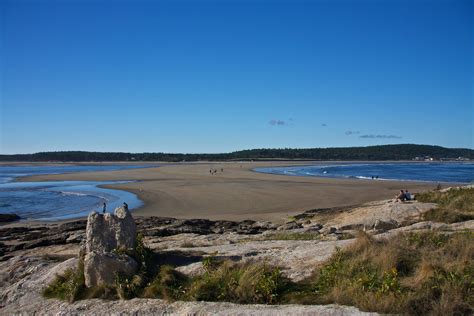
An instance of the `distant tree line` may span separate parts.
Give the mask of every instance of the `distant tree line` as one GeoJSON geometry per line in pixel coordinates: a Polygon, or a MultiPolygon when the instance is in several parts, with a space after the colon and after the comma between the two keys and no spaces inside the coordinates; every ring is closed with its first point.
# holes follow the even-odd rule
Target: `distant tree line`
{"type": "Polygon", "coordinates": [[[17,161],[22,162],[90,162],[121,161],[167,161],[171,162],[190,161],[215,161],[248,160],[280,159],[295,160],[365,160],[369,161],[380,160],[410,160],[416,157],[431,157],[436,160],[444,158],[453,159],[460,157],[474,160],[474,150],[459,148],[446,148],[438,146],[406,144],[386,145],[362,147],[318,148],[294,149],[289,148],[273,149],[256,149],[237,151],[229,153],[204,154],[158,153],[141,153],[107,152],[69,151],[43,152],[31,154],[0,155],[0,161],[9,162],[17,161]]]}

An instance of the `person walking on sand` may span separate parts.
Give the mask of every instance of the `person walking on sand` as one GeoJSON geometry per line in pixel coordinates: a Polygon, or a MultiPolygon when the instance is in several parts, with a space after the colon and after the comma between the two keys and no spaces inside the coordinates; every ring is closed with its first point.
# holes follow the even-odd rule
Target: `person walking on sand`
{"type": "Polygon", "coordinates": [[[107,213],[106,212],[106,204],[104,201],[103,206],[103,214],[107,213]]]}

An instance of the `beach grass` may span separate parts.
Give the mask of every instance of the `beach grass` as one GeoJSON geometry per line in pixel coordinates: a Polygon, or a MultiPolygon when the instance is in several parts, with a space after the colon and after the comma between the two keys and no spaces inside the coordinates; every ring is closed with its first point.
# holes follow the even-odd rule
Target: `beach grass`
{"type": "Polygon", "coordinates": [[[474,264],[471,260],[474,256],[474,234],[469,232],[446,235],[438,232],[401,234],[388,240],[377,240],[362,232],[353,244],[344,251],[339,250],[325,263],[316,269],[313,278],[305,281],[306,285],[305,290],[285,295],[282,300],[287,303],[326,304],[333,303],[355,306],[365,311],[416,315],[425,314],[450,315],[471,313],[474,309],[474,264]]]}
{"type": "Polygon", "coordinates": [[[53,282],[46,287],[43,291],[43,296],[47,298],[58,298],[69,302],[73,302],[80,299],[86,298],[86,291],[84,275],[84,266],[82,261],[81,261],[76,269],[69,269],[65,271],[63,275],[58,275],[53,282]]]}
{"type": "MultiPolygon", "coordinates": [[[[202,262],[205,273],[191,278],[179,272],[170,265],[159,265],[155,253],[144,244],[142,235],[138,235],[136,248],[129,255],[139,262],[139,272],[133,276],[117,275],[115,285],[85,288],[83,262],[74,270],[68,270],[45,288],[43,295],[49,298],[55,297],[70,302],[85,298],[130,299],[135,297],[160,298],[168,300],[221,301],[240,303],[285,304],[338,304],[355,306],[364,311],[394,314],[421,315],[468,315],[474,313],[474,231],[449,233],[427,231],[402,233],[386,239],[376,238],[364,232],[359,232],[355,240],[346,248],[337,250],[330,259],[315,267],[312,276],[300,282],[293,282],[286,278],[280,268],[263,262],[236,262],[212,256],[205,257],[202,262]]],[[[431,192],[419,195],[420,200],[439,203],[439,209],[449,212],[455,211],[465,214],[472,214],[474,207],[473,201],[474,189],[455,189],[444,192],[431,192]]],[[[280,240],[313,240],[319,238],[319,233],[278,233],[267,237],[280,240]]]]}
{"type": "Polygon", "coordinates": [[[189,278],[168,265],[159,266],[150,260],[148,268],[141,269],[136,275],[128,277],[117,275],[116,283],[111,286],[85,287],[82,264],[75,270],[68,270],[47,286],[43,293],[45,297],[53,297],[71,302],[84,298],[130,299],[135,297],[160,298],[171,301],[179,300],[202,301],[222,301],[238,303],[283,304],[338,304],[355,306],[362,310],[384,313],[458,315],[473,313],[474,309],[474,232],[466,232],[447,234],[436,232],[423,232],[400,234],[389,239],[376,239],[361,231],[352,245],[343,250],[339,248],[332,257],[314,270],[312,277],[300,282],[292,282],[285,277],[280,268],[263,262],[239,263],[210,256],[203,259],[204,274],[189,278]]]}
{"type": "Polygon", "coordinates": [[[459,222],[474,219],[474,188],[453,188],[447,191],[432,191],[421,193],[416,196],[417,200],[421,202],[428,202],[437,203],[438,207],[426,212],[423,216],[424,220],[449,223],[459,222]]]}
{"type": "Polygon", "coordinates": [[[321,238],[321,234],[317,232],[278,232],[276,233],[270,234],[263,236],[262,236],[260,240],[320,240],[321,238]]]}
{"type": "Polygon", "coordinates": [[[224,301],[240,303],[256,303],[271,304],[279,302],[279,297],[283,292],[287,281],[283,276],[279,268],[268,265],[265,263],[236,263],[228,260],[220,264],[218,268],[207,269],[203,275],[197,277],[192,280],[188,289],[187,296],[189,299],[201,301],[224,301]]]}

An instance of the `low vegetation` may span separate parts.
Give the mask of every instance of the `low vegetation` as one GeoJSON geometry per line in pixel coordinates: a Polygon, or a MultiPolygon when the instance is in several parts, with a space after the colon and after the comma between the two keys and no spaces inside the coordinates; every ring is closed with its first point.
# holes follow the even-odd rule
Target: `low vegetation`
{"type": "Polygon", "coordinates": [[[462,315],[472,313],[474,309],[474,234],[469,232],[446,235],[437,232],[401,234],[389,240],[376,240],[362,232],[352,246],[345,250],[338,250],[329,261],[317,268],[313,277],[300,286],[302,290],[287,294],[283,299],[288,303],[302,303],[323,304],[334,303],[356,306],[362,310],[386,313],[451,315],[455,314],[462,315]]]}
{"type": "Polygon", "coordinates": [[[269,234],[262,237],[263,240],[317,240],[321,239],[321,234],[318,232],[297,232],[293,233],[283,232],[276,232],[278,233],[269,234]]]}
{"type": "Polygon", "coordinates": [[[202,275],[190,278],[175,270],[172,266],[164,265],[159,268],[153,278],[148,278],[149,271],[142,271],[131,277],[117,274],[115,284],[111,286],[101,286],[90,288],[85,288],[83,269],[82,265],[76,270],[69,269],[62,275],[57,276],[55,280],[44,289],[43,295],[48,298],[58,298],[70,302],[82,299],[94,298],[117,299],[129,299],[137,297],[150,298],[159,298],[172,301],[177,300],[220,301],[227,301],[241,303],[261,303],[270,304],[277,303],[288,281],[282,275],[280,269],[263,263],[248,264],[236,263],[229,260],[219,261],[213,257],[209,257],[202,260],[206,272],[202,275]]]}
{"type": "MultiPolygon", "coordinates": [[[[432,232],[401,233],[389,239],[377,239],[361,231],[350,247],[337,250],[329,260],[314,269],[313,276],[296,284],[285,278],[281,270],[264,262],[239,263],[210,256],[203,259],[204,274],[194,277],[189,277],[177,271],[171,266],[158,264],[154,253],[144,245],[143,240],[139,235],[136,248],[131,254],[140,264],[140,271],[134,276],[117,275],[115,285],[90,288],[85,288],[82,263],[76,270],[69,270],[59,277],[44,290],[44,297],[54,297],[71,302],[79,299],[92,298],[127,299],[138,297],[171,300],[225,301],[239,303],[286,304],[326,304],[333,303],[355,306],[364,311],[416,315],[471,315],[474,311],[474,231],[450,233],[432,232]]],[[[443,192],[432,192],[419,195],[419,200],[437,202],[441,209],[451,212],[455,210],[463,214],[473,214],[473,188],[443,192]]],[[[309,233],[275,235],[275,239],[310,240],[317,237],[309,233]]]]}
{"type": "Polygon", "coordinates": [[[465,221],[474,219],[474,188],[461,188],[457,189],[453,189],[446,191],[432,191],[419,194],[416,197],[418,201],[427,202],[438,203],[438,207],[429,211],[423,215],[423,219],[433,221],[451,223],[465,221]]]}
{"type": "Polygon", "coordinates": [[[373,311],[385,313],[459,315],[473,313],[474,306],[474,232],[457,233],[449,235],[435,232],[401,234],[389,240],[377,240],[362,232],[350,247],[344,250],[338,250],[327,262],[316,268],[313,277],[297,284],[286,279],[279,268],[263,263],[236,263],[229,260],[219,260],[214,257],[208,257],[203,260],[204,274],[191,278],[182,274],[169,265],[158,266],[151,261],[149,251],[141,251],[142,258],[149,257],[138,274],[132,277],[118,275],[114,286],[87,289],[84,285],[82,265],[76,270],[68,270],[64,275],[60,276],[44,290],[45,297],[56,297],[70,302],[80,299],[96,297],[112,299],[116,298],[127,299],[138,297],[172,300],[224,301],[242,303],[280,304],[285,303],[310,304],[322,304],[335,303],[355,306],[366,311],[373,311]]]}
{"type": "Polygon", "coordinates": [[[46,298],[58,298],[69,302],[73,302],[79,299],[87,298],[84,276],[84,267],[81,261],[78,266],[75,270],[71,269],[66,270],[63,275],[58,275],[55,280],[44,289],[43,294],[46,298]]]}

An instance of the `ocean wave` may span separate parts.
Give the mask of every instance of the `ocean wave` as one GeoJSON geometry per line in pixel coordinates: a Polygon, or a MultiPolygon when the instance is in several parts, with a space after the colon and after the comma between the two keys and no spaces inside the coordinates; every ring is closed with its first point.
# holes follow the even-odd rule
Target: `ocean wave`
{"type": "Polygon", "coordinates": [[[88,194],[86,193],[70,191],[59,191],[60,194],[64,196],[86,196],[99,197],[100,199],[100,196],[88,194]]]}
{"type": "Polygon", "coordinates": [[[472,174],[474,165],[470,164],[416,163],[409,163],[363,163],[324,165],[319,165],[290,167],[257,168],[253,171],[275,174],[294,176],[345,178],[365,180],[398,181],[431,182],[469,183],[474,181],[468,174],[472,174]]]}

